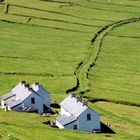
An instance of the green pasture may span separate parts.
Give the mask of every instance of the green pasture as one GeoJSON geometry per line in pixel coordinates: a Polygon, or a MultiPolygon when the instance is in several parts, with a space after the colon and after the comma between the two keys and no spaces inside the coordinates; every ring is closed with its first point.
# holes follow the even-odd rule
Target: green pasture
{"type": "Polygon", "coordinates": [[[1,43],[0,52],[1,52],[0,57],[0,75],[1,79],[0,85],[1,91],[0,93],[1,95],[8,91],[20,81],[24,79],[25,80],[34,82],[38,81],[45,86],[44,87],[50,91],[50,93],[57,94],[64,94],[69,87],[73,87],[76,83],[74,75],[73,75],[75,68],[80,60],[85,56],[84,52],[86,51],[86,41],[88,44],[87,36],[81,33],[81,36],[76,37],[76,34],[79,35],[78,33],[74,33],[64,34],[59,35],[60,31],[54,30],[47,31],[47,29],[33,27],[21,25],[16,26],[15,28],[14,24],[6,24],[2,21],[0,24],[2,30],[0,32],[1,43]],[[76,55],[79,47],[81,55],[76,55]],[[55,38],[50,37],[56,34],[55,38]],[[60,40],[61,36],[64,40],[60,40]],[[71,43],[75,40],[75,44],[71,43]],[[72,39],[75,35],[74,40],[72,39]],[[83,38],[83,41],[80,39],[83,38]]]}
{"type": "MultiPolygon", "coordinates": [[[[37,139],[48,140],[76,140],[74,139],[90,140],[97,139],[106,140],[110,139],[115,140],[125,139],[132,140],[138,140],[139,138],[139,126],[140,124],[139,117],[140,112],[138,107],[130,107],[123,105],[117,105],[112,103],[100,102],[90,106],[100,113],[101,119],[101,120],[105,125],[108,121],[111,125],[110,127],[114,132],[115,130],[115,134],[109,134],[104,133],[100,134],[89,133],[63,130],[59,130],[58,128],[52,128],[42,123],[46,120],[45,119],[42,115],[32,114],[23,113],[9,112],[0,111],[1,115],[0,116],[0,136],[2,140],[8,140],[13,139],[11,140],[17,139],[22,140],[26,139],[33,140],[39,140],[37,139]]],[[[52,119],[52,120],[57,116],[51,116],[51,118],[49,117],[46,119],[52,119]]]]}
{"type": "Polygon", "coordinates": [[[88,94],[90,95],[88,96],[99,98],[116,100],[133,102],[139,104],[140,102],[140,96],[139,92],[140,90],[139,86],[140,76],[139,78],[140,72],[140,55],[139,57],[140,50],[139,43],[140,33],[135,29],[139,28],[140,23],[139,22],[137,23],[131,24],[120,27],[116,29],[115,29],[108,34],[103,41],[103,43],[101,51],[95,67],[92,70],[90,74],[90,80],[92,84],[92,88],[91,86],[92,92],[88,94]]]}
{"type": "MultiPolygon", "coordinates": [[[[105,124],[110,121],[111,125],[111,129],[117,134],[98,134],[60,130],[55,128],[51,128],[43,124],[44,118],[42,115],[0,111],[0,139],[5,140],[39,140],[94,140],[109,140],[107,139],[118,140],[126,139],[135,140],[139,140],[140,134],[139,107],[129,106],[134,104],[139,106],[140,102],[140,90],[139,86],[140,82],[140,46],[140,31],[140,22],[127,24],[117,27],[112,30],[105,30],[97,39],[92,45],[91,41],[96,33],[107,25],[109,25],[121,20],[124,20],[140,16],[140,1],[132,0],[59,0],[6,0],[2,3],[0,3],[0,96],[10,91],[16,84],[22,80],[26,80],[31,84],[36,81],[40,82],[51,94],[52,101],[61,102],[66,95],[67,90],[76,87],[77,83],[75,74],[77,69],[81,87],[72,92],[85,92],[83,96],[92,99],[106,100],[110,102],[103,102],[89,103],[89,106],[96,110],[101,115],[101,121],[105,124]],[[94,67],[89,68],[98,51],[98,46],[102,39],[102,46],[97,60],[94,67]],[[130,105],[120,105],[126,103],[130,105]],[[85,76],[88,72],[88,77],[85,76]],[[115,104],[116,102],[122,104],[115,104]],[[88,92],[84,91],[88,89],[88,92]]],[[[51,116],[52,120],[57,116],[51,116]]]]}

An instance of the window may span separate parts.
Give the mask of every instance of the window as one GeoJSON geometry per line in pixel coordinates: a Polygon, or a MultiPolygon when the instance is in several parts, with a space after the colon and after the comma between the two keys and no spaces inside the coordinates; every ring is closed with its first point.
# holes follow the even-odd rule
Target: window
{"type": "Polygon", "coordinates": [[[34,104],[35,104],[35,98],[31,98],[31,103],[34,104]]]}
{"type": "Polygon", "coordinates": [[[87,114],[87,120],[91,120],[91,114],[87,114]]]}
{"type": "Polygon", "coordinates": [[[77,125],[74,125],[73,128],[75,130],[77,130],[77,125]]]}

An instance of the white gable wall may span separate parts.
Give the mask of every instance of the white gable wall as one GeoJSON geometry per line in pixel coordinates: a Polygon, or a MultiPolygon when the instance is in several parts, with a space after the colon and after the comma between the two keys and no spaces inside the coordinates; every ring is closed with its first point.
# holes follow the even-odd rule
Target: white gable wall
{"type": "Polygon", "coordinates": [[[33,88],[33,90],[37,92],[41,97],[43,101],[43,104],[47,106],[50,106],[50,96],[48,92],[40,85],[33,84],[31,87],[33,88]]]}
{"type": "Polygon", "coordinates": [[[38,110],[38,113],[41,113],[39,114],[43,113],[43,103],[41,97],[37,95],[34,93],[31,94],[23,101],[24,105],[24,107],[28,107],[26,108],[32,107],[38,110]],[[32,104],[31,102],[31,98],[35,98],[35,104],[32,104]]]}
{"type": "Polygon", "coordinates": [[[79,123],[79,130],[82,131],[87,131],[100,130],[100,118],[98,114],[94,111],[89,108],[87,109],[78,117],[79,123]],[[87,114],[91,114],[91,120],[87,120],[87,114]]]}
{"type": "Polygon", "coordinates": [[[60,129],[64,129],[64,126],[62,125],[56,120],[56,127],[57,125],[60,129]]]}
{"type": "Polygon", "coordinates": [[[49,93],[48,93],[44,90],[41,88],[37,91],[36,92],[42,97],[43,101],[43,104],[47,106],[50,106],[50,98],[49,93]]]}
{"type": "Polygon", "coordinates": [[[1,103],[1,108],[5,108],[4,103],[5,105],[4,100],[1,99],[0,101],[1,103]]]}

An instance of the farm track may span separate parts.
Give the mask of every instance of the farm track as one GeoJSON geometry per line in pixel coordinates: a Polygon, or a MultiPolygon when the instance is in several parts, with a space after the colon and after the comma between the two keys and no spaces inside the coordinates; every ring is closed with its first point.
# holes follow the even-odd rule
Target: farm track
{"type": "MultiPolygon", "coordinates": [[[[134,23],[134,22],[138,22],[140,21],[140,17],[135,17],[137,18],[132,18],[118,21],[105,26],[98,31],[91,40],[92,47],[89,50],[89,54],[84,60],[79,63],[74,73],[74,74],[76,78],[77,82],[76,86],[66,90],[66,93],[75,92],[81,94],[83,97],[86,92],[90,92],[89,74],[89,73],[94,67],[95,66],[99,56],[102,46],[104,38],[108,35],[108,33],[118,27],[123,26],[127,24],[134,23]]],[[[119,101],[119,103],[130,105],[132,105],[132,103],[127,102],[123,101],[119,101]]],[[[117,101],[110,100],[110,102],[114,102],[115,103],[117,101]]],[[[134,106],[140,106],[139,104],[134,104],[134,106]]],[[[97,100],[101,100],[103,99],[99,99],[97,100]]],[[[104,100],[106,100],[105,98],[104,100]]],[[[109,101],[108,99],[107,101],[109,101]]]]}

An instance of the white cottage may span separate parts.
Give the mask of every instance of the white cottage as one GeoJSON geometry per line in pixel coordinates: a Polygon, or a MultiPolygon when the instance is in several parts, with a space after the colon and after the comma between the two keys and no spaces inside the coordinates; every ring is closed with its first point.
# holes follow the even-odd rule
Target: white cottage
{"type": "Polygon", "coordinates": [[[22,111],[35,111],[39,113],[43,113],[46,108],[48,108],[49,105],[50,107],[50,100],[49,93],[38,83],[37,82],[35,83],[30,87],[28,83],[27,85],[25,81],[22,81],[8,93],[0,97],[1,107],[7,110],[22,111]]]}
{"type": "Polygon", "coordinates": [[[82,99],[80,98],[76,98],[76,95],[74,94],[72,94],[67,97],[60,103],[61,109],[60,115],[56,118],[56,125],[61,129],[69,129],[81,131],[100,131],[101,127],[100,126],[100,117],[98,113],[97,113],[89,107],[88,106],[86,102],[82,102],[82,99]]]}

